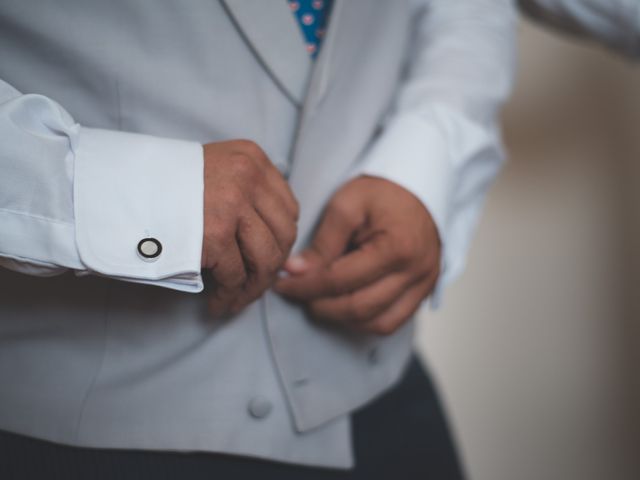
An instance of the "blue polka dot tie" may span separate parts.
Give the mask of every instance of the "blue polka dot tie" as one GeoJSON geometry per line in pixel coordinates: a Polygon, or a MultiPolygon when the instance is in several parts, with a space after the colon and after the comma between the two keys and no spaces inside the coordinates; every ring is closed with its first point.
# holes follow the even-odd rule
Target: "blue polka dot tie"
{"type": "Polygon", "coordinates": [[[315,59],[319,51],[324,34],[331,4],[331,0],[287,0],[290,8],[297,19],[303,33],[306,44],[306,48],[310,55],[315,59]]]}

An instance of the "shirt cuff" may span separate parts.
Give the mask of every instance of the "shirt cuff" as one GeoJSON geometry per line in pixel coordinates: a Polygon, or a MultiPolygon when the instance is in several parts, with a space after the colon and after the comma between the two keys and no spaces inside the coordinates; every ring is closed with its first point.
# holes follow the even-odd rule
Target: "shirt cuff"
{"type": "Polygon", "coordinates": [[[374,176],[390,180],[408,190],[420,200],[434,220],[442,246],[441,263],[441,275],[430,297],[431,305],[435,308],[440,305],[443,292],[442,273],[446,267],[446,228],[451,200],[451,191],[454,180],[454,170],[448,146],[446,141],[447,135],[438,127],[437,123],[427,123],[420,116],[409,114],[394,119],[386,128],[365,156],[350,173],[349,178],[364,175],[374,176]]]}
{"type": "Polygon", "coordinates": [[[80,258],[89,273],[140,283],[152,284],[183,291],[200,292],[204,288],[200,272],[203,232],[203,150],[199,143],[161,138],[153,136],[81,127],[71,146],[74,157],[74,204],[76,243],[80,258]],[[152,258],[144,258],[137,246],[145,238],[155,239],[162,249],[152,258]]]}
{"type": "MultiPolygon", "coordinates": [[[[490,130],[483,127],[443,105],[434,104],[418,112],[408,112],[390,118],[382,132],[349,175],[349,179],[361,175],[377,176],[395,182],[415,195],[430,213],[438,231],[442,245],[440,276],[430,298],[431,307],[437,308],[441,304],[445,286],[455,278],[466,255],[466,241],[470,235],[469,231],[452,228],[452,217],[460,217],[458,203],[476,205],[481,203],[484,179],[494,178],[500,162],[480,158],[483,152],[498,152],[497,140],[490,130]],[[465,171],[474,182],[461,182],[461,173],[465,171]],[[470,164],[471,160],[475,160],[472,169],[470,164]]],[[[475,222],[467,220],[466,224],[469,230],[475,222]]]]}
{"type": "Polygon", "coordinates": [[[364,157],[349,174],[350,179],[360,175],[377,176],[394,182],[408,190],[420,200],[430,213],[435,223],[442,241],[444,242],[452,186],[454,179],[454,171],[446,139],[448,134],[441,130],[437,124],[425,122],[420,116],[408,114],[394,119],[385,129],[364,157]]]}

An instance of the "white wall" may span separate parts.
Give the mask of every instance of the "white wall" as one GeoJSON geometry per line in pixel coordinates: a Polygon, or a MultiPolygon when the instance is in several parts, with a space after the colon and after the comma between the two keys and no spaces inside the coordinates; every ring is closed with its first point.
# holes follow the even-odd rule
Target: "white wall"
{"type": "Polygon", "coordinates": [[[522,55],[518,87],[505,115],[506,141],[512,158],[492,192],[471,254],[466,274],[449,290],[442,311],[423,314],[418,341],[441,387],[471,480],[635,480],[640,478],[640,422],[640,371],[640,232],[640,70],[599,50],[569,42],[526,24],[522,31],[522,55]]]}

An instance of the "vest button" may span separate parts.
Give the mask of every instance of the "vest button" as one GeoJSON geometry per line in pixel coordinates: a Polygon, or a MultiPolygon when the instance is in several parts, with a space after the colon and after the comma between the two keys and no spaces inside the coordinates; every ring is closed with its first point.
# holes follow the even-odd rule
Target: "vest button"
{"type": "Polygon", "coordinates": [[[255,418],[260,419],[266,417],[272,410],[273,406],[271,402],[266,398],[261,396],[255,396],[250,402],[248,406],[248,410],[251,415],[255,418]]]}

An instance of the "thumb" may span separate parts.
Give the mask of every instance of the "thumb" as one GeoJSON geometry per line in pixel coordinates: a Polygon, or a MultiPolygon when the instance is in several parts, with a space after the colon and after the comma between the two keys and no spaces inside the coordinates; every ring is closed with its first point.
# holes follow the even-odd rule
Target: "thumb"
{"type": "Polygon", "coordinates": [[[301,274],[322,266],[327,266],[345,253],[354,234],[364,221],[364,213],[358,211],[354,204],[348,209],[336,202],[331,202],[325,210],[309,247],[301,252],[289,258],[283,268],[290,274],[301,274]]]}

